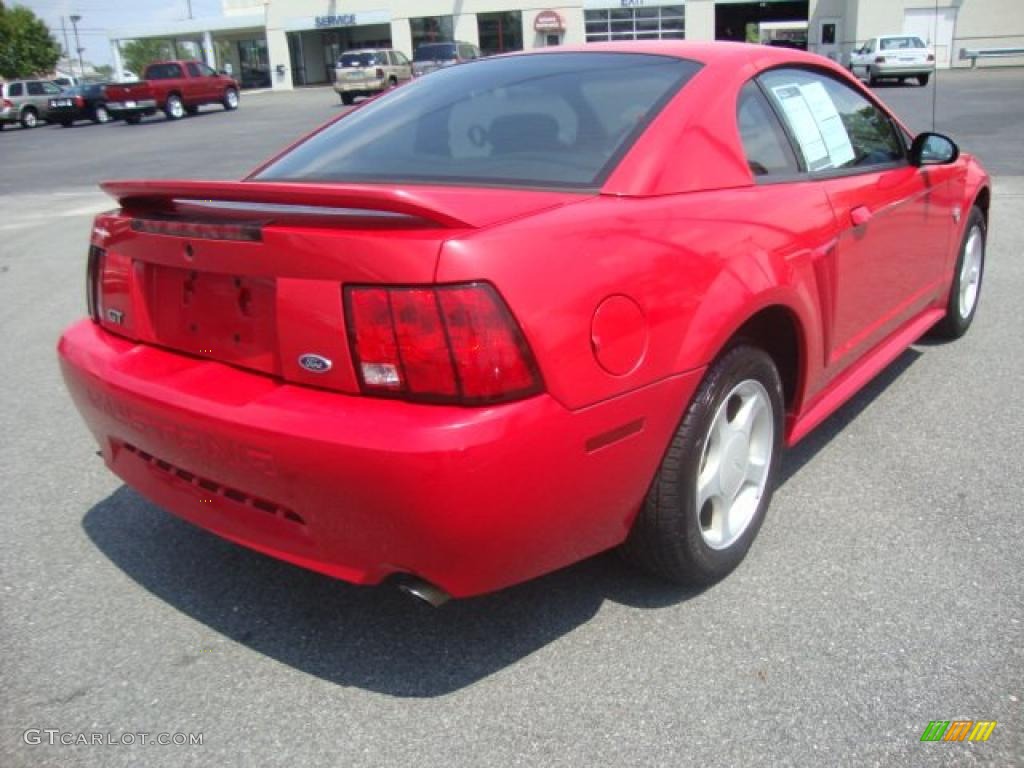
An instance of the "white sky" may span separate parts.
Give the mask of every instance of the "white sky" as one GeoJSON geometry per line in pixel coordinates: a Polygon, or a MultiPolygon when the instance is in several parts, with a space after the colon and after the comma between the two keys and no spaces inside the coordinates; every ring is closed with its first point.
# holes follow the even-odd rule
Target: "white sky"
{"type": "MultiPolygon", "coordinates": [[[[106,33],[110,29],[184,19],[188,18],[188,4],[186,0],[16,0],[6,5],[19,5],[29,8],[47,24],[60,45],[65,45],[61,29],[61,15],[65,17],[69,47],[73,51],[76,45],[68,16],[76,14],[82,17],[78,23],[79,39],[84,50],[83,57],[94,64],[112,64],[110,49],[106,33]]],[[[220,0],[191,0],[193,17],[197,18],[222,15],[220,0]]]]}

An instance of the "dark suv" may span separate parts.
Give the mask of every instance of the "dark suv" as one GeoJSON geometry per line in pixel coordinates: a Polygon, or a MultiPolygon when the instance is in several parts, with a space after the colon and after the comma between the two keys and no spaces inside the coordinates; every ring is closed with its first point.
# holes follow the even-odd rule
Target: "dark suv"
{"type": "Polygon", "coordinates": [[[416,48],[413,60],[413,75],[417,77],[427,74],[440,68],[479,58],[482,56],[480,49],[473,44],[457,41],[443,41],[437,42],[423,43],[416,48]]]}

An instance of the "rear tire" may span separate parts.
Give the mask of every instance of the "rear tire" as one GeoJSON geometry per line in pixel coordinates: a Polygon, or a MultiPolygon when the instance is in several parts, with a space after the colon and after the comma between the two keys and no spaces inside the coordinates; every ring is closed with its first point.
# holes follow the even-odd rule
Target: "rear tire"
{"type": "Polygon", "coordinates": [[[20,120],[21,127],[25,129],[31,129],[37,126],[39,121],[38,116],[34,108],[29,107],[23,111],[20,120]]]}
{"type": "Polygon", "coordinates": [[[704,586],[722,579],[742,561],[758,531],[769,506],[782,455],[784,401],[781,379],[772,358],[759,348],[741,343],[725,352],[708,369],[669,446],[622,550],[625,557],[643,569],[670,582],[704,586]]]}
{"type": "Polygon", "coordinates": [[[917,75],[918,84],[923,87],[928,85],[930,78],[930,74],[917,75]]]}
{"type": "Polygon", "coordinates": [[[60,120],[60,125],[65,128],[69,128],[73,125],[73,121],[71,120],[62,120],[61,122],[60,120]]]}
{"type": "Polygon", "coordinates": [[[395,89],[398,85],[398,81],[396,77],[393,76],[389,78],[388,85],[388,89],[395,89]]]}
{"type": "Polygon", "coordinates": [[[971,326],[977,309],[984,273],[987,230],[983,212],[975,205],[969,213],[956,265],[944,318],[931,329],[930,336],[952,340],[962,337],[971,326]]]}
{"type": "Polygon", "coordinates": [[[177,120],[182,118],[185,114],[185,108],[180,96],[176,94],[169,95],[165,104],[164,111],[168,120],[177,120]]]}
{"type": "Polygon", "coordinates": [[[105,105],[100,104],[95,107],[93,113],[92,121],[97,124],[105,124],[111,121],[111,117],[105,105]]]}
{"type": "Polygon", "coordinates": [[[136,125],[140,123],[143,118],[139,115],[129,115],[124,118],[124,120],[127,124],[136,125]]]}
{"type": "Polygon", "coordinates": [[[868,72],[868,86],[876,86],[879,82],[879,77],[869,67],[868,72]]]}
{"type": "Polygon", "coordinates": [[[343,92],[340,96],[342,104],[348,106],[352,105],[354,101],[354,97],[351,93],[347,93],[343,92]]]}
{"type": "Polygon", "coordinates": [[[228,88],[225,92],[222,102],[224,109],[228,111],[232,111],[238,108],[239,104],[239,95],[237,90],[233,88],[228,88]]]}

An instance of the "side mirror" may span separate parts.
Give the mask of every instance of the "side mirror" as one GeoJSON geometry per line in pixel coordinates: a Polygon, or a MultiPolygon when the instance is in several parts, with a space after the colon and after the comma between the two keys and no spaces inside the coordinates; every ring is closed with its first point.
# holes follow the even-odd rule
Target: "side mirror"
{"type": "Polygon", "coordinates": [[[951,164],[958,159],[960,152],[959,147],[949,138],[941,134],[926,132],[915,137],[910,150],[910,161],[912,165],[919,167],[929,165],[942,165],[951,164]]]}

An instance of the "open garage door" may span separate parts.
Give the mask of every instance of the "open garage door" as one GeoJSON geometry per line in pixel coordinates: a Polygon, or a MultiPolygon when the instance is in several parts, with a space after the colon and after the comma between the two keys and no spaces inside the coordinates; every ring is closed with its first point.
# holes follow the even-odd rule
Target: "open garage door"
{"type": "Polygon", "coordinates": [[[743,42],[765,42],[771,44],[806,48],[806,26],[809,16],[809,0],[763,0],[759,2],[736,2],[717,0],[715,7],[715,19],[716,39],[743,42]],[[801,26],[789,26],[794,23],[802,23],[802,33],[791,31],[801,26]],[[785,34],[779,34],[784,28],[782,23],[788,23],[788,30],[785,34]]]}

